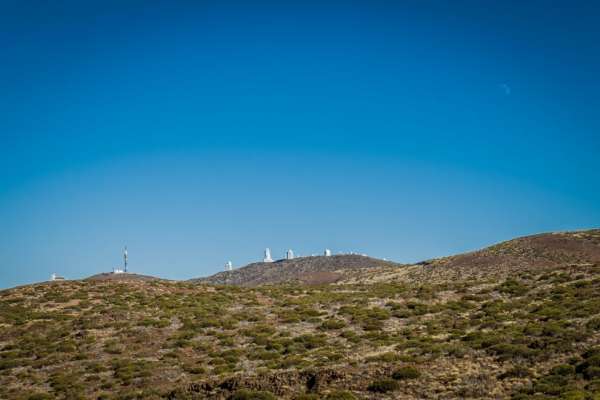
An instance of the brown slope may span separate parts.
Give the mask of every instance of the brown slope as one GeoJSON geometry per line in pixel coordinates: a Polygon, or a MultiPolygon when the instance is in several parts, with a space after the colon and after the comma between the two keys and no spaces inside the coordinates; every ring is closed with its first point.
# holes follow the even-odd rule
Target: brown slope
{"type": "Polygon", "coordinates": [[[274,284],[288,282],[299,282],[311,284],[333,283],[341,279],[346,271],[352,270],[376,268],[397,268],[400,264],[359,255],[335,255],[328,257],[322,256],[302,257],[291,260],[281,260],[270,263],[254,263],[235,270],[218,273],[209,277],[190,280],[194,282],[216,284],[226,284],[248,286],[255,286],[265,284],[274,284]]]}
{"type": "Polygon", "coordinates": [[[438,268],[455,269],[468,273],[492,272],[496,270],[504,270],[508,271],[528,269],[540,269],[583,264],[591,264],[600,263],[600,229],[586,231],[547,233],[523,237],[500,243],[478,251],[443,258],[424,263],[438,268]]]}
{"type": "Polygon", "coordinates": [[[345,282],[361,282],[395,280],[400,280],[412,282],[423,282],[428,281],[432,283],[460,279],[497,279],[511,275],[527,272],[535,273],[540,271],[583,267],[596,265],[600,266],[600,228],[583,231],[546,233],[523,237],[507,241],[476,251],[425,261],[398,269],[381,268],[369,271],[355,271],[346,277],[345,282]]]}

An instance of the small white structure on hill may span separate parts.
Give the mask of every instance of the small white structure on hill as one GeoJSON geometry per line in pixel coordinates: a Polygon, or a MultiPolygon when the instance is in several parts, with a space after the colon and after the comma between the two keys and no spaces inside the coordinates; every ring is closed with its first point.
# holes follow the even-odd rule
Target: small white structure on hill
{"type": "Polygon", "coordinates": [[[65,278],[61,276],[59,276],[55,273],[54,272],[51,276],[51,281],[60,281],[65,280],[65,278]]]}
{"type": "Polygon", "coordinates": [[[225,270],[227,271],[231,271],[233,270],[233,266],[231,261],[228,261],[225,266],[225,270]]]}
{"type": "Polygon", "coordinates": [[[114,267],[112,273],[115,274],[121,274],[125,273],[125,271],[119,267],[114,267]]]}
{"type": "Polygon", "coordinates": [[[264,252],[264,255],[263,262],[268,263],[273,262],[273,260],[271,256],[271,252],[269,248],[266,248],[264,252]]]}
{"type": "Polygon", "coordinates": [[[288,249],[286,253],[286,258],[287,260],[291,260],[294,259],[294,253],[292,249],[288,249]]]}
{"type": "Polygon", "coordinates": [[[326,248],[324,252],[324,256],[328,257],[332,255],[332,254],[331,250],[326,248]]]}

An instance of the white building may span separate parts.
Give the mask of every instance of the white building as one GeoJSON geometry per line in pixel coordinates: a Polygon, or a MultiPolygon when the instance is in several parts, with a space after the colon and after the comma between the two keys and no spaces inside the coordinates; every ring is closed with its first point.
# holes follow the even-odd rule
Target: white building
{"type": "Polygon", "coordinates": [[[324,256],[328,257],[332,255],[332,254],[331,250],[326,248],[324,252],[324,256]]]}
{"type": "Polygon", "coordinates": [[[233,270],[233,266],[231,261],[228,261],[225,266],[225,270],[227,271],[231,271],[233,270]]]}
{"type": "Polygon", "coordinates": [[[286,253],[286,258],[287,260],[291,260],[294,259],[294,253],[292,249],[288,249],[286,253]]]}
{"type": "Polygon", "coordinates": [[[113,274],[120,274],[125,273],[125,271],[119,267],[115,267],[114,269],[113,267],[113,274]]]}
{"type": "Polygon", "coordinates": [[[60,281],[65,280],[65,278],[57,275],[58,274],[54,273],[51,276],[51,281],[60,281]]]}
{"type": "Polygon", "coordinates": [[[264,252],[264,255],[263,262],[268,263],[273,262],[273,260],[271,256],[271,252],[269,248],[266,248],[264,252]]]}

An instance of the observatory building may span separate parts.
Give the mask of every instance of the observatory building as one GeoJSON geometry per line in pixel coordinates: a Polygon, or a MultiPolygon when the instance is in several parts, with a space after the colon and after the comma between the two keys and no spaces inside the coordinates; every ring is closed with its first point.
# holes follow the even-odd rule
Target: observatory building
{"type": "Polygon", "coordinates": [[[231,271],[233,270],[233,266],[231,261],[228,261],[225,265],[225,271],[231,271]]]}
{"type": "Polygon", "coordinates": [[[292,249],[288,249],[286,253],[286,258],[287,260],[291,260],[294,259],[294,253],[292,249]]]}
{"type": "Polygon", "coordinates": [[[328,257],[332,255],[332,254],[331,250],[326,248],[324,252],[324,256],[328,257]]]}
{"type": "Polygon", "coordinates": [[[51,276],[51,281],[61,281],[65,280],[65,278],[61,276],[59,276],[55,273],[54,272],[51,276]]]}
{"type": "Polygon", "coordinates": [[[270,248],[266,248],[264,252],[264,255],[263,262],[268,263],[273,262],[273,260],[271,256],[271,253],[270,248]]]}

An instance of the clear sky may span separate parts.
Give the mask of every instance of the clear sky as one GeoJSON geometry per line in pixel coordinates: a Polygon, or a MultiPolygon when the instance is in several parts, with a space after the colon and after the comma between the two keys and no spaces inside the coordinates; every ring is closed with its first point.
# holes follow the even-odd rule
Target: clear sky
{"type": "Polygon", "coordinates": [[[53,272],[75,279],[111,269],[120,263],[122,246],[128,245],[132,271],[180,280],[218,272],[229,259],[238,267],[261,258],[266,246],[279,258],[288,247],[305,256],[330,247],[334,252],[351,251],[408,262],[465,251],[528,233],[600,227],[600,4],[596,1],[379,1],[349,2],[105,1],[1,1],[0,11],[0,288],[44,280],[53,272]]]}

